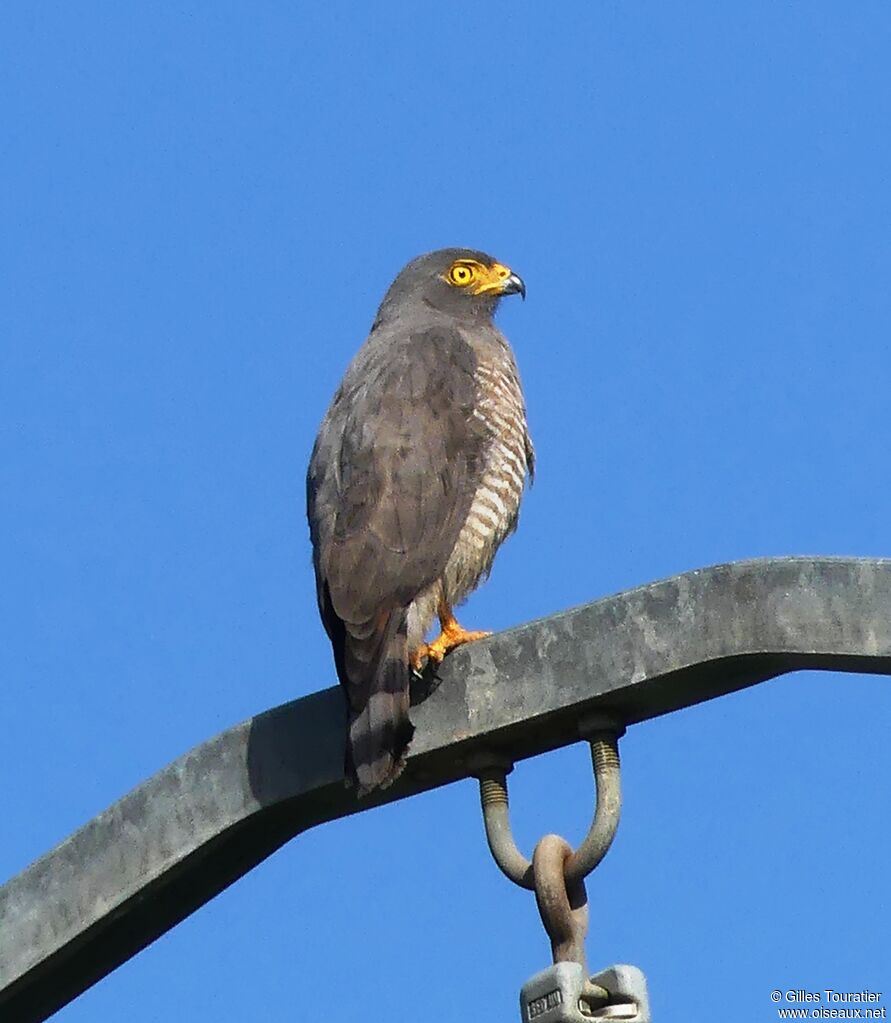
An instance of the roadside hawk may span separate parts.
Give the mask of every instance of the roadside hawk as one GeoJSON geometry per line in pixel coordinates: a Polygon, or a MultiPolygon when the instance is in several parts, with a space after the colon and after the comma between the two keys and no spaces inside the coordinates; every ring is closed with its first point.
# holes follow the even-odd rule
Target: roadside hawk
{"type": "Polygon", "coordinates": [[[412,671],[419,671],[425,660],[438,664],[450,649],[488,634],[463,630],[452,611],[489,572],[498,547],[515,527],[526,476],[533,472],[533,454],[517,367],[509,344],[492,321],[501,296],[526,292],[521,278],[483,252],[452,247],[423,255],[408,263],[386,292],[366,341],[352,361],[326,413],[314,445],[307,477],[308,512],[320,615],[332,644],[337,673],[348,702],[347,771],[356,778],[360,796],[391,783],[401,772],[414,728],[409,719],[409,685],[412,671]],[[442,632],[431,644],[423,642],[435,616],[442,632]]]}

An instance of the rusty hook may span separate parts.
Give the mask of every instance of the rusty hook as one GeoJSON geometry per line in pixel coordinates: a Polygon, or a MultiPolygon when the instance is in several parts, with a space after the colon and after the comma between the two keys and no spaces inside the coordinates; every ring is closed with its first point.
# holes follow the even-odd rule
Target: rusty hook
{"type": "MultiPolygon", "coordinates": [[[[548,834],[538,842],[533,853],[534,890],[541,919],[551,944],[552,958],[555,964],[565,962],[579,963],[584,977],[589,978],[584,945],[589,920],[587,896],[584,880],[580,878],[570,882],[566,880],[566,867],[572,855],[572,848],[566,840],[556,834],[548,834]]],[[[605,988],[586,978],[582,989],[582,999],[589,1013],[609,1002],[609,993],[605,988]]]]}
{"type": "Polygon", "coordinates": [[[554,962],[579,962],[586,969],[584,942],[588,927],[587,893],[582,879],[567,884],[564,873],[566,863],[572,854],[572,848],[566,840],[554,833],[541,838],[534,850],[532,860],[535,896],[542,922],[550,940],[554,962]]]}

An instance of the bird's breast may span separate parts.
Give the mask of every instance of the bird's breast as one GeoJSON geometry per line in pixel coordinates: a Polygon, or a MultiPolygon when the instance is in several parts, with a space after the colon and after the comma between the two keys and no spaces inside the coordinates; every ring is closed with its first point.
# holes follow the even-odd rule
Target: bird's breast
{"type": "Polygon", "coordinates": [[[510,357],[501,360],[481,361],[477,368],[478,398],[473,414],[479,421],[487,436],[481,465],[478,469],[478,480],[468,514],[447,567],[444,581],[448,597],[456,603],[465,597],[490,568],[497,549],[516,524],[518,511],[527,472],[527,429],[524,402],[516,370],[510,357]]]}

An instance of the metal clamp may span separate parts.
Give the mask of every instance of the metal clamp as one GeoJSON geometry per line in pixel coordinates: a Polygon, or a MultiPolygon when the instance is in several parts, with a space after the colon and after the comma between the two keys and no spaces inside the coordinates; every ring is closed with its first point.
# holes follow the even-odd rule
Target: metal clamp
{"type": "Polygon", "coordinates": [[[591,1023],[595,1021],[622,1020],[628,1023],[650,1023],[650,1009],[645,977],[637,967],[618,964],[587,980],[583,968],[576,963],[559,963],[531,977],[523,986],[520,995],[521,1023],[591,1023]],[[606,993],[606,1000],[592,999],[585,990],[589,987],[596,987],[606,993]]]}

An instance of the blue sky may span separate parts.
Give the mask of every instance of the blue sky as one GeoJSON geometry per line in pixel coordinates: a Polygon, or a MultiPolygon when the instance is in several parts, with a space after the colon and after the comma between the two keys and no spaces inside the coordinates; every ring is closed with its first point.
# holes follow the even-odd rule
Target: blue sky
{"type": "MultiPolygon", "coordinates": [[[[412,4],[29,4],[0,10],[0,723],[0,878],[11,876],[168,761],[232,723],[334,682],[329,647],[316,617],[302,483],[318,422],[390,279],[413,254],[446,245],[483,247],[524,275],[529,300],[506,302],[500,317],[521,365],[540,470],[516,533],[462,616],[468,627],[503,628],[673,573],[725,560],[775,554],[891,555],[888,450],[891,302],[891,10],[886,3],[594,3],[427,6],[412,4]]],[[[623,960],[645,969],[656,1019],[773,1020],[772,988],[889,988],[888,828],[891,688],[884,678],[804,673],[633,728],[624,741],[626,811],[614,849],[588,886],[596,916],[587,945],[592,968],[623,960]]],[[[486,851],[471,781],[309,832],[58,1014],[59,1021],[303,1019],[515,1019],[518,986],[549,959],[532,899],[500,878],[486,851]]],[[[520,764],[513,777],[515,830],[527,851],[544,830],[579,839],[588,822],[591,781],[583,747],[520,764]]]]}

